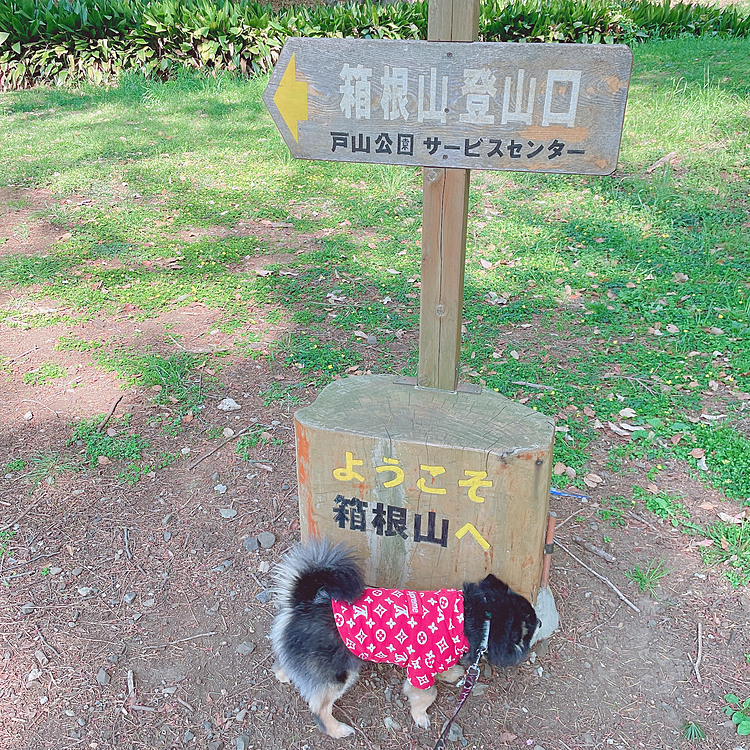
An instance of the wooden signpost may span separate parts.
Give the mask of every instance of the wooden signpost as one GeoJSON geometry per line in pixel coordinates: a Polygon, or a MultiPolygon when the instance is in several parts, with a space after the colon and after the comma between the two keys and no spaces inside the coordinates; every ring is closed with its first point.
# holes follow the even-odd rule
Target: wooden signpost
{"type": "Polygon", "coordinates": [[[368,584],[425,588],[460,585],[492,571],[534,602],[540,581],[548,510],[554,428],[553,420],[490,391],[458,384],[466,231],[470,169],[604,175],[616,168],[632,60],[630,49],[619,45],[584,45],[477,43],[479,0],[429,0],[428,42],[342,39],[288,39],[263,98],[290,151],[296,158],[423,166],[423,214],[419,360],[417,380],[409,383],[389,376],[367,376],[336,381],[323,390],[316,402],[295,415],[302,538],[326,536],[358,546],[367,560],[368,584]]]}

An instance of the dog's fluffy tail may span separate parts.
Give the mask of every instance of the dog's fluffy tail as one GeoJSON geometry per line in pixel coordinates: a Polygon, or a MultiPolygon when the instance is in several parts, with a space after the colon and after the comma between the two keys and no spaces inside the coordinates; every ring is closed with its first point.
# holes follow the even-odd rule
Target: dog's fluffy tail
{"type": "Polygon", "coordinates": [[[317,539],[296,546],[285,556],[276,568],[276,600],[279,607],[288,607],[292,608],[305,603],[311,603],[321,594],[331,598],[351,603],[360,597],[364,591],[365,585],[360,568],[359,558],[354,550],[343,544],[332,545],[329,541],[317,539]]]}

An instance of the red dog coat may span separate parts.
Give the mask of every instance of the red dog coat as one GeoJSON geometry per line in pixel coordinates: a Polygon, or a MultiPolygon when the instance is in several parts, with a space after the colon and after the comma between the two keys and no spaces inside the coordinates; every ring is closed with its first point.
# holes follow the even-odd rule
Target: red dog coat
{"type": "Polygon", "coordinates": [[[347,648],[357,656],[367,661],[384,662],[406,667],[409,681],[417,688],[426,689],[434,684],[434,676],[454,665],[470,648],[463,631],[464,611],[462,591],[447,589],[422,592],[404,590],[367,588],[362,597],[350,605],[338,600],[332,601],[335,623],[347,648]]]}

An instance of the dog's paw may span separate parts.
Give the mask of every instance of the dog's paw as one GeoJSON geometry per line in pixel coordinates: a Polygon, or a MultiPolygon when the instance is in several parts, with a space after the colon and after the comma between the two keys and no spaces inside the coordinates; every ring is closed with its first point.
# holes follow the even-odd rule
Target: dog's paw
{"type": "Polygon", "coordinates": [[[331,737],[339,739],[349,736],[355,733],[354,728],[344,723],[338,722],[338,725],[334,727],[330,727],[328,733],[331,737]]]}
{"type": "Polygon", "coordinates": [[[419,713],[412,711],[411,714],[413,719],[417,726],[423,729],[429,729],[430,725],[430,720],[428,714],[425,712],[419,713]]]}

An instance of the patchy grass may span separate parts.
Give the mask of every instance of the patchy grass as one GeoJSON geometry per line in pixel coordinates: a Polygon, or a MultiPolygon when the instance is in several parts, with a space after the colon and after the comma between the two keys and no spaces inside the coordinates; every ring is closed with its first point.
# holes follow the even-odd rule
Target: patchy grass
{"type": "MultiPolygon", "coordinates": [[[[750,246],[749,41],[686,38],[637,46],[618,171],[610,178],[484,172],[473,174],[469,210],[461,376],[557,418],[555,460],[569,469],[554,481],[583,490],[596,463],[617,474],[638,470],[637,484],[653,483],[660,466],[687,471],[735,502],[750,504],[750,246]]],[[[266,80],[184,75],[166,84],[126,75],[117,89],[44,89],[0,94],[5,129],[0,151],[3,184],[48,188],[56,197],[78,196],[69,204],[58,200],[40,217],[71,232],[44,254],[0,257],[0,288],[13,290],[13,303],[0,312],[3,326],[38,326],[118,315],[139,322],[201,306],[212,312],[214,329],[227,335],[227,357],[268,357],[288,381],[263,390],[264,401],[293,409],[304,386],[319,387],[357,369],[416,375],[420,276],[421,173],[418,169],[291,160],[260,100],[266,80]],[[55,299],[58,313],[38,313],[32,302],[55,299]]],[[[197,354],[166,325],[159,341],[149,339],[128,350],[70,335],[58,338],[57,349],[88,354],[95,365],[151,390],[154,399],[173,410],[164,429],[178,431],[186,414],[198,415],[218,364],[217,355],[197,354]]],[[[634,503],[713,544],[700,550],[738,584],[750,569],[746,545],[748,522],[696,525],[678,492],[662,487],[604,498],[598,516],[610,524],[624,524],[634,503]]],[[[129,480],[157,460],[132,461],[129,480]]]]}
{"type": "Polygon", "coordinates": [[[636,566],[632,569],[625,572],[624,575],[635,583],[638,587],[639,591],[648,593],[656,599],[656,587],[661,579],[671,572],[664,567],[663,560],[652,560],[644,570],[640,566],[636,566]]]}
{"type": "Polygon", "coordinates": [[[38,368],[23,375],[23,383],[36,386],[41,386],[46,384],[50,381],[64,377],[66,374],[66,369],[55,363],[45,362],[38,368]]]}

